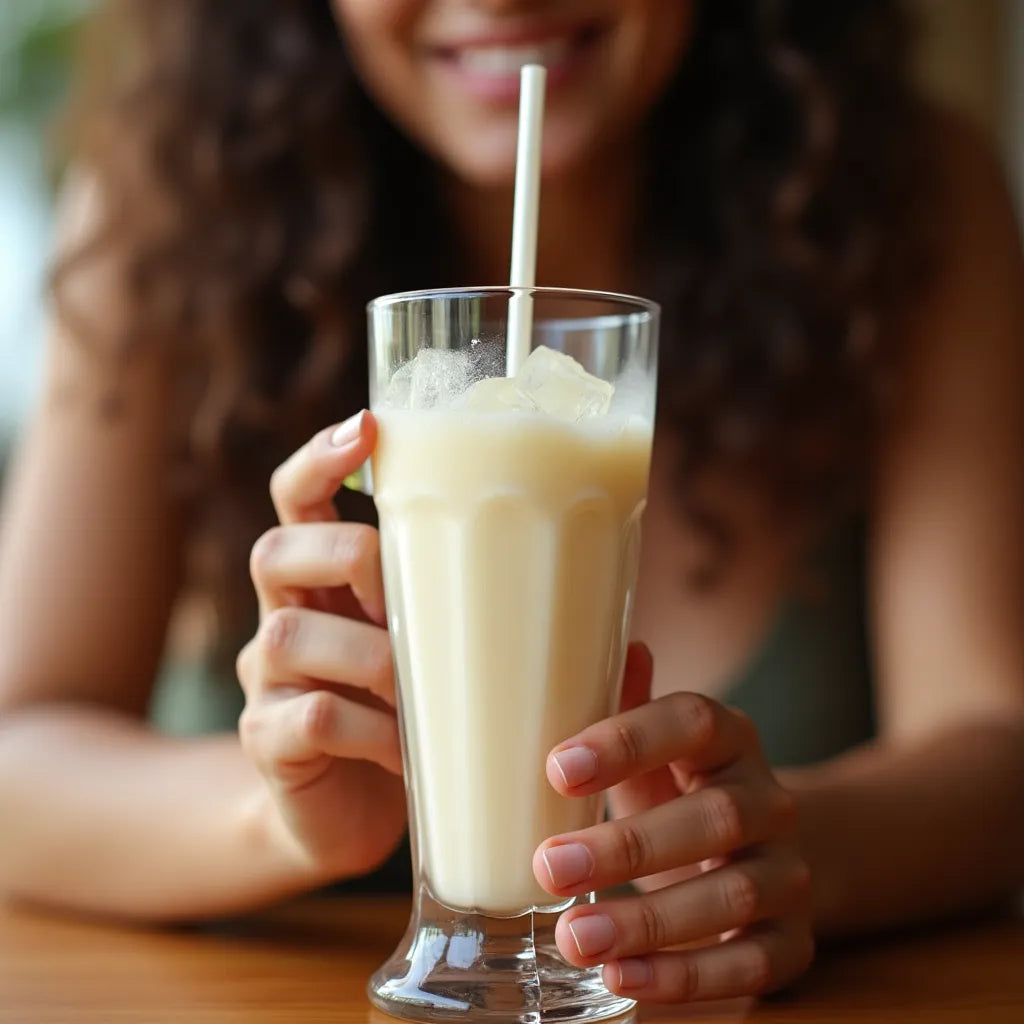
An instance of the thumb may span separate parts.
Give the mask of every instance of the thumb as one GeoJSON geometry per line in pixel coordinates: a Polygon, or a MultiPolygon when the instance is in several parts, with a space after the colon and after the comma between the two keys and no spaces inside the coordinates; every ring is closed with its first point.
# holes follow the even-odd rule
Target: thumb
{"type": "MultiPolygon", "coordinates": [[[[612,789],[609,794],[611,809],[616,818],[635,814],[661,804],[679,795],[679,791],[667,766],[626,780],[612,789]]],[[[652,653],[644,643],[631,643],[628,648],[624,673],[620,712],[628,711],[650,702],[654,666],[652,653]]]]}
{"type": "Polygon", "coordinates": [[[631,710],[650,701],[653,676],[653,657],[649,648],[644,643],[631,643],[627,649],[620,703],[620,712],[631,710]]]}

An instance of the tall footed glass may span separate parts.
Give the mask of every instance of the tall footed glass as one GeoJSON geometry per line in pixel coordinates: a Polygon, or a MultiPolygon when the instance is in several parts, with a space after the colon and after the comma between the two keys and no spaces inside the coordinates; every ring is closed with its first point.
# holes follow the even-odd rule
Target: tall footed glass
{"type": "Polygon", "coordinates": [[[485,1017],[524,1021],[598,1020],[628,1012],[633,1003],[606,990],[599,969],[574,968],[559,955],[553,938],[557,915],[575,901],[559,901],[538,885],[531,867],[534,850],[546,837],[596,824],[604,809],[600,798],[568,799],[557,794],[545,779],[545,755],[554,745],[614,711],[618,702],[633,601],[654,418],[658,308],[642,299],[579,291],[484,288],[384,296],[369,307],[371,405],[381,428],[372,467],[398,694],[415,875],[414,905],[408,930],[397,950],[370,980],[370,998],[392,1015],[424,1021],[485,1017]],[[512,379],[506,377],[506,330],[511,302],[533,311],[532,353],[512,379]]]}

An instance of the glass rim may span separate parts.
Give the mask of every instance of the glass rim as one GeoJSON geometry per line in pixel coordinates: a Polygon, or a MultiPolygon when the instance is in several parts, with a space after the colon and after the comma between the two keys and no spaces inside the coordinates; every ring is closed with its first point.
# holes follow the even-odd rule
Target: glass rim
{"type": "MultiPolygon", "coordinates": [[[[423,289],[391,293],[376,298],[367,303],[366,309],[369,313],[406,302],[431,299],[444,299],[506,296],[510,297],[517,294],[543,298],[558,298],[572,300],[602,301],[632,307],[632,314],[644,313],[655,318],[660,317],[661,307],[659,303],[636,295],[606,291],[543,286],[528,287],[504,285],[468,286],[433,289],[423,289]]],[[[605,316],[623,315],[611,313],[599,315],[594,319],[601,319],[605,316]]]]}

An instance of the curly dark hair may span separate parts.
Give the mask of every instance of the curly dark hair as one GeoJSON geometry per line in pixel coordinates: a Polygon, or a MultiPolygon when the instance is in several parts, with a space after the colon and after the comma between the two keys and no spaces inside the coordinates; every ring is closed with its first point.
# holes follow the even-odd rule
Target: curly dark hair
{"type": "MultiPolygon", "coordinates": [[[[124,277],[127,331],[110,342],[127,355],[139,345],[164,345],[181,368],[183,424],[176,451],[192,482],[192,537],[209,587],[216,587],[226,633],[247,621],[252,609],[244,567],[252,540],[273,520],[266,484],[273,467],[315,430],[366,403],[363,304],[381,292],[452,284],[430,162],[373,108],[354,76],[327,0],[109,0],[88,74],[95,84],[77,123],[76,155],[105,196],[104,218],[93,237],[57,269],[56,288],[100,250],[115,257],[124,277]]],[[[790,516],[825,515],[859,494],[899,364],[898,333],[886,328],[926,274],[928,248],[921,201],[928,168],[926,116],[907,78],[912,25],[895,0],[708,0],[698,3],[692,45],[651,118],[649,204],[639,231],[650,294],[664,304],[660,424],[685,440],[678,476],[681,507],[712,537],[725,541],[727,524],[701,501],[695,483],[709,466],[741,471],[790,516]]]]}

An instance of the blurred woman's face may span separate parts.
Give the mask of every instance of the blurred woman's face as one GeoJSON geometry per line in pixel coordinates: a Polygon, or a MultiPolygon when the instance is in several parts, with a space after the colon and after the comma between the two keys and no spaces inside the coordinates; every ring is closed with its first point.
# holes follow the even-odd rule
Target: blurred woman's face
{"type": "Polygon", "coordinates": [[[526,63],[543,63],[548,69],[544,151],[544,173],[554,175],[570,172],[615,144],[632,145],[635,129],[668,83],[683,56],[689,36],[693,0],[332,0],[352,58],[368,91],[390,118],[460,177],[481,184],[503,184],[513,179],[516,145],[519,69],[526,63]]]}

